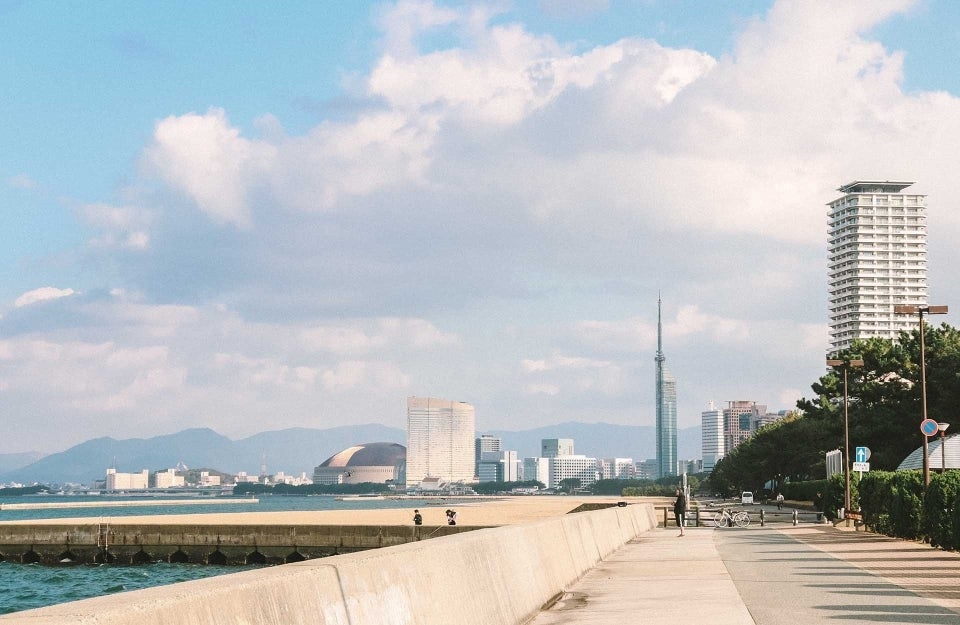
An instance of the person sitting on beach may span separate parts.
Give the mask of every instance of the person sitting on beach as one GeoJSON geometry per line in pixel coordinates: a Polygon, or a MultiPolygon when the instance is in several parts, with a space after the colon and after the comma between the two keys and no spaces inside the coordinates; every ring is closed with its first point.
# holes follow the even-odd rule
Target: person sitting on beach
{"type": "Polygon", "coordinates": [[[456,525],[456,519],[457,513],[453,510],[448,509],[446,512],[448,525],[456,525]]]}

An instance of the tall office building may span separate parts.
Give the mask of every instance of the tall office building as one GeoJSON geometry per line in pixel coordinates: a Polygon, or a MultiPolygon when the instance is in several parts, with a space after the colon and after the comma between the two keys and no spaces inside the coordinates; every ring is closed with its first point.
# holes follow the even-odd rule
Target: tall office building
{"type": "Polygon", "coordinates": [[[715,407],[713,402],[710,402],[708,409],[701,413],[702,451],[703,471],[711,473],[716,464],[725,454],[724,419],[722,410],[715,407]]]}
{"type": "Polygon", "coordinates": [[[475,476],[480,477],[480,464],[486,462],[495,462],[499,460],[498,454],[501,450],[502,444],[502,438],[484,434],[475,439],[475,476]]]}
{"type": "Polygon", "coordinates": [[[427,477],[437,478],[443,482],[471,482],[474,476],[474,458],[475,412],[473,406],[466,403],[434,398],[407,397],[407,443],[406,486],[417,486],[427,477]]]}
{"type": "Polygon", "coordinates": [[[737,400],[727,402],[728,406],[723,410],[724,442],[725,453],[729,454],[741,443],[748,439],[753,433],[754,414],[766,414],[766,405],[759,405],[754,401],[737,400]]]}
{"type": "Polygon", "coordinates": [[[838,188],[843,195],[829,204],[829,275],[830,353],[850,347],[855,338],[896,338],[901,330],[910,330],[916,327],[916,319],[906,315],[895,315],[893,309],[896,304],[927,306],[926,251],[926,219],[925,196],[903,193],[913,182],[856,181],[838,188]]]}
{"type": "Polygon", "coordinates": [[[541,457],[547,458],[551,458],[563,456],[574,455],[574,439],[541,439],[541,457]]]}
{"type": "Polygon", "coordinates": [[[657,438],[656,447],[658,478],[677,475],[677,446],[676,381],[667,368],[665,363],[666,359],[662,350],[661,301],[658,297],[657,351],[655,356],[656,370],[656,434],[657,438]]]}

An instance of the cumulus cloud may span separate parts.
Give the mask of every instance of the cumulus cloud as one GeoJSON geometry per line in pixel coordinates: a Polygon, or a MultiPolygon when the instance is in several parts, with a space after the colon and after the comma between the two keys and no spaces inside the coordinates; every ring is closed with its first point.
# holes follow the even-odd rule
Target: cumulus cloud
{"type": "Polygon", "coordinates": [[[133,250],[145,250],[149,247],[150,239],[149,229],[155,217],[151,211],[129,206],[118,206],[102,203],[83,205],[79,211],[81,217],[87,224],[101,232],[100,236],[92,240],[91,244],[97,247],[115,247],[133,250]]]}
{"type": "MultiPolygon", "coordinates": [[[[74,292],[49,287],[21,295],[4,321],[0,376],[5,393],[23,395],[38,386],[49,351],[77,364],[55,380],[55,413],[104,411],[171,427],[202,417],[250,433],[266,415],[283,415],[283,425],[338,425],[359,418],[401,425],[403,392],[471,397],[495,428],[520,415],[533,425],[597,415],[616,421],[650,423],[656,292],[664,289],[664,348],[680,389],[680,423],[693,424],[709,398],[785,402],[820,374],[826,342],[825,205],[838,185],[860,177],[922,180],[934,206],[960,194],[951,167],[960,128],[960,99],[949,93],[905,93],[903,54],[878,42],[871,29],[911,8],[912,1],[835,2],[826,13],[806,2],[784,0],[749,22],[722,57],[634,36],[584,49],[532,30],[489,7],[400,1],[381,11],[382,51],[346,95],[356,107],[297,134],[284,129],[282,114],[265,111],[249,131],[230,121],[228,108],[174,112],[158,122],[142,154],[139,177],[123,189],[121,201],[85,204],[78,214],[96,234],[87,263],[112,269],[102,288],[124,287],[108,297],[65,298],[74,292]],[[27,305],[60,297],[64,316],[44,329],[27,305]]],[[[960,234],[960,218],[954,210],[931,210],[931,261],[960,234]]],[[[944,302],[956,288],[948,278],[939,282],[944,302]]]]}
{"type": "Polygon", "coordinates": [[[74,290],[69,288],[65,289],[61,289],[54,287],[42,287],[23,294],[16,299],[13,305],[17,308],[28,306],[41,302],[67,297],[75,294],[74,290]]]}
{"type": "Polygon", "coordinates": [[[194,113],[169,117],[157,123],[152,144],[145,150],[144,159],[146,165],[170,185],[189,196],[203,212],[216,222],[246,228],[251,227],[252,219],[247,196],[252,181],[265,169],[269,168],[276,152],[270,145],[245,139],[231,126],[224,110],[215,108],[202,115],[194,113]]]}

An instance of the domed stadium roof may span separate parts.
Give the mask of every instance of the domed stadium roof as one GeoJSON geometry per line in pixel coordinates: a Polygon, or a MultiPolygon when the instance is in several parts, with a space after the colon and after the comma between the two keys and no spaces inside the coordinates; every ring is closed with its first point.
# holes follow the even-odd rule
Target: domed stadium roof
{"type": "Polygon", "coordinates": [[[406,459],[406,448],[401,444],[382,442],[367,443],[350,447],[332,456],[322,463],[319,467],[328,467],[337,468],[367,466],[394,466],[406,459]]]}
{"type": "MultiPolygon", "coordinates": [[[[929,467],[933,470],[940,470],[944,463],[948,469],[960,469],[960,437],[953,435],[942,439],[938,437],[930,438],[928,445],[928,457],[929,467]],[[941,440],[944,444],[941,448],[941,440]]],[[[923,469],[923,450],[922,445],[909,454],[897,468],[897,470],[918,469],[923,469]]]]}

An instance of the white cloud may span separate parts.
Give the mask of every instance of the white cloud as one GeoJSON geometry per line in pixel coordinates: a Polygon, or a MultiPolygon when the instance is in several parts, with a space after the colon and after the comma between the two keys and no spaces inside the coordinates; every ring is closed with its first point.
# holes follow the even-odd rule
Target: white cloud
{"type": "Polygon", "coordinates": [[[271,167],[276,154],[275,148],[262,142],[255,142],[242,138],[239,131],[231,126],[223,110],[215,108],[202,115],[194,113],[169,117],[157,123],[152,143],[145,152],[144,159],[146,166],[173,187],[188,195],[200,209],[218,223],[235,225],[247,229],[253,224],[248,195],[258,176],[271,167]]]}
{"type": "Polygon", "coordinates": [[[38,186],[36,181],[31,177],[23,173],[13,176],[8,179],[8,185],[13,188],[28,190],[34,189],[38,186]]]}
{"type": "Polygon", "coordinates": [[[402,425],[402,395],[425,388],[473,400],[492,427],[551,423],[590,414],[624,422],[650,422],[657,289],[664,289],[664,346],[680,389],[680,423],[693,424],[707,399],[749,398],[786,408],[821,371],[826,344],[825,206],[836,186],[859,177],[918,179],[930,195],[931,281],[943,302],[960,293],[948,274],[960,222],[948,199],[960,195],[952,165],[960,130],[960,99],[949,93],[904,93],[904,54],[884,47],[872,33],[875,26],[912,6],[913,2],[833,3],[828,11],[809,2],[783,1],[745,27],[729,53],[719,57],[633,37],[585,49],[511,22],[494,8],[401,1],[382,12],[383,52],[353,84],[357,110],[323,120],[301,133],[287,132],[280,113],[258,117],[251,132],[231,123],[225,110],[172,115],[158,122],[142,156],[140,177],[121,188],[119,201],[85,204],[77,214],[96,234],[83,266],[109,269],[88,279],[113,295],[64,299],[67,318],[41,319],[27,305],[76,293],[51,286],[21,295],[1,322],[0,374],[7,397],[45,387],[52,368],[51,397],[29,399],[35,414],[88,425],[109,411],[112,426],[170,428],[202,421],[240,435],[261,429],[266,414],[280,425],[342,424],[362,419],[402,425]]]}
{"type": "Polygon", "coordinates": [[[61,289],[54,287],[42,287],[23,294],[16,299],[14,303],[15,308],[19,308],[45,301],[53,300],[74,295],[75,291],[69,288],[65,289],[61,289]]]}
{"type": "Polygon", "coordinates": [[[82,219],[90,226],[100,231],[100,235],[91,241],[91,245],[98,247],[116,247],[141,251],[149,248],[150,238],[149,229],[156,219],[152,211],[130,206],[118,206],[102,203],[95,203],[82,206],[79,211],[82,219]]]}
{"type": "Polygon", "coordinates": [[[368,354],[372,352],[405,347],[416,349],[428,349],[456,345],[459,340],[455,335],[443,332],[426,320],[420,319],[380,318],[369,322],[359,321],[335,325],[325,325],[306,328],[300,334],[303,346],[309,349],[337,354],[368,354]]]}

